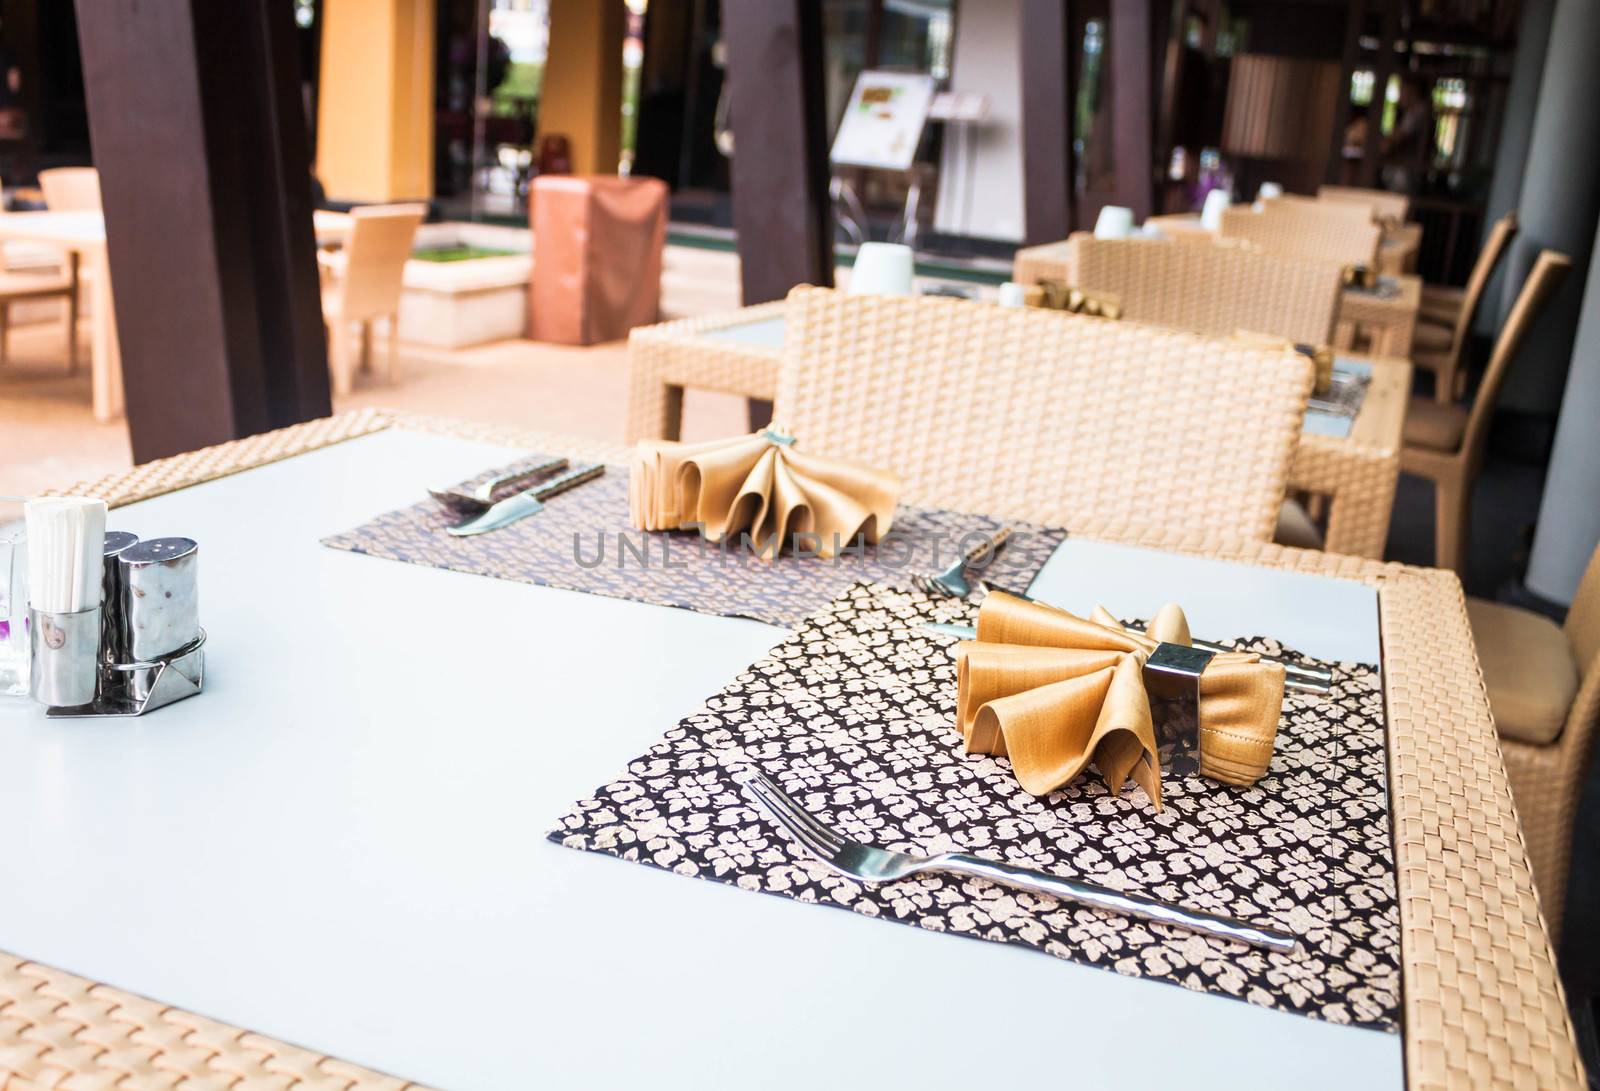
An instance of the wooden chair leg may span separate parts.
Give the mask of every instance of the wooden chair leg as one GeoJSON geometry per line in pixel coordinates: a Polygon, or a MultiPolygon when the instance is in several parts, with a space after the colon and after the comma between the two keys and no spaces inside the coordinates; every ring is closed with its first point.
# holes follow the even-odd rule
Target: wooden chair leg
{"type": "Polygon", "coordinates": [[[359,359],[360,369],[364,372],[369,372],[372,367],[372,335],[371,320],[361,320],[360,325],[360,355],[359,359]]]}
{"type": "Polygon", "coordinates": [[[335,322],[328,327],[329,335],[329,363],[334,395],[348,395],[352,388],[352,362],[350,357],[349,328],[343,323],[335,322]]]}
{"type": "Polygon", "coordinates": [[[78,362],[78,335],[80,282],[79,269],[79,255],[75,252],[69,254],[70,286],[67,298],[67,343],[68,375],[76,374],[78,362]]]}
{"type": "Polygon", "coordinates": [[[1443,475],[1435,480],[1436,533],[1435,567],[1452,570],[1461,576],[1465,567],[1470,511],[1470,481],[1465,481],[1454,475],[1443,475]]]}
{"type": "Polygon", "coordinates": [[[1458,369],[1444,363],[1434,374],[1434,398],[1437,404],[1446,405],[1454,404],[1457,399],[1456,390],[1458,383],[1458,369]]]}
{"type": "Polygon", "coordinates": [[[0,302],[0,366],[4,366],[8,361],[9,317],[9,301],[0,302]]]}
{"type": "Polygon", "coordinates": [[[387,349],[386,380],[391,386],[396,382],[398,363],[398,314],[387,316],[387,349]]]}

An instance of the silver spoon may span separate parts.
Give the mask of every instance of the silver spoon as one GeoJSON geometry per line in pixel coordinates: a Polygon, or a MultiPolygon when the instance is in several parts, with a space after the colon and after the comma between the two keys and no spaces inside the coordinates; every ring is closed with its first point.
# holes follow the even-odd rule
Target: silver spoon
{"type": "Polygon", "coordinates": [[[497,494],[520,487],[529,482],[567,468],[569,460],[563,456],[496,476],[468,491],[457,488],[428,489],[430,496],[443,507],[454,513],[469,517],[483,513],[497,501],[497,494]]]}

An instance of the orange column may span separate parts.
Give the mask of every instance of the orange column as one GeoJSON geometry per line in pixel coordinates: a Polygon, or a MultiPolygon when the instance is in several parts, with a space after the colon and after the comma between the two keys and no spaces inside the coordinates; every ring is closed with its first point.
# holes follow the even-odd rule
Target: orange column
{"type": "Polygon", "coordinates": [[[330,199],[367,202],[421,199],[432,196],[433,157],[435,17],[433,0],[324,0],[318,15],[322,18],[316,170],[330,199]]]}

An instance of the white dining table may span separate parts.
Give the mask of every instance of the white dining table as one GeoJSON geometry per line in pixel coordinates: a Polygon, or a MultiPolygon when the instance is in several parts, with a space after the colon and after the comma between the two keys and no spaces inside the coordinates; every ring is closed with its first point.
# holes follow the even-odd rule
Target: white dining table
{"type": "Polygon", "coordinates": [[[104,422],[123,415],[123,390],[120,357],[114,313],[103,214],[97,211],[31,211],[0,213],[0,241],[23,241],[46,244],[78,255],[81,270],[90,292],[91,368],[93,410],[96,420],[104,422]]]}
{"type": "MultiPolygon", "coordinates": [[[[120,352],[113,302],[104,217],[101,211],[31,211],[0,214],[0,241],[24,241],[46,244],[77,254],[90,291],[91,362],[92,407],[95,420],[103,422],[121,418],[124,410],[124,392],[120,352]]],[[[319,246],[340,242],[349,236],[351,218],[348,214],[324,210],[313,210],[313,227],[319,246]]]]}
{"type": "MultiPolygon", "coordinates": [[[[200,542],[201,615],[209,634],[205,693],[137,720],[49,720],[29,702],[0,702],[0,828],[8,829],[0,949],[207,1016],[439,1088],[496,1091],[541,1087],[970,1087],[1395,1088],[1403,1084],[1401,1039],[1050,958],[1035,951],[941,935],[563,848],[544,838],[569,805],[615,774],[786,634],[770,625],[400,564],[322,547],[318,539],[417,500],[424,485],[463,479],[516,453],[465,439],[390,429],[117,509],[109,525],[145,536],[184,534],[200,542]]],[[[1363,583],[1068,539],[1032,585],[1038,597],[1084,611],[1099,601],[1128,616],[1180,598],[1197,633],[1219,637],[1267,632],[1319,658],[1379,661],[1377,592],[1363,583]]]]}

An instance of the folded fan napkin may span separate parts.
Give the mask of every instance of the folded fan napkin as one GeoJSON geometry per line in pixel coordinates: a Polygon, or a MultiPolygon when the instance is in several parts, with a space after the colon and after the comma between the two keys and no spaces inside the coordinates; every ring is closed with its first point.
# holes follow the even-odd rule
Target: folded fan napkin
{"type": "Polygon", "coordinates": [[[689,445],[668,441],[641,440],[635,451],[630,478],[630,517],[633,528],[650,531],[699,527],[712,542],[747,533],[757,555],[770,559],[797,535],[804,536],[797,545],[820,556],[830,558],[861,535],[870,544],[890,530],[901,485],[896,475],[856,464],[798,452],[789,438],[770,430],[748,436],[689,445]]]}
{"type": "MultiPolygon", "coordinates": [[[[1145,634],[1126,631],[1100,606],[1087,620],[1057,608],[994,591],[986,597],[979,611],[975,640],[958,644],[958,723],[968,752],[1007,756],[1024,790],[1041,797],[1075,779],[1092,760],[1115,795],[1130,777],[1142,786],[1158,810],[1162,807],[1159,759],[1151,707],[1143,676],[1144,663],[1160,642],[1188,645],[1191,639],[1183,611],[1174,604],[1161,608],[1145,634]]],[[[1256,653],[1222,651],[1209,660],[1199,678],[1199,757],[1201,774],[1228,784],[1247,785],[1259,778],[1270,761],[1282,704],[1284,672],[1281,664],[1262,661],[1256,653]]]]}

